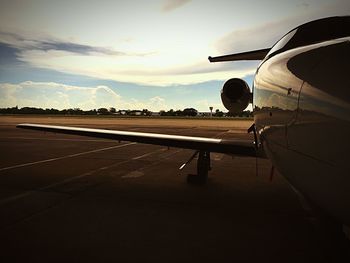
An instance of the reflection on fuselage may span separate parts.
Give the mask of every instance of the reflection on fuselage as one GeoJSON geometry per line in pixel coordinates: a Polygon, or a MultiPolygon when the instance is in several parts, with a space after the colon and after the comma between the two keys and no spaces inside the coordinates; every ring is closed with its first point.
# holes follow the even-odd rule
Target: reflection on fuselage
{"type": "Polygon", "coordinates": [[[350,210],[343,207],[350,207],[350,178],[348,170],[348,149],[350,145],[350,82],[348,77],[350,66],[350,38],[348,37],[292,49],[278,54],[262,62],[258,69],[254,83],[254,104],[256,128],[266,152],[280,172],[307,197],[349,225],[350,221],[350,210]]]}
{"type": "Polygon", "coordinates": [[[287,146],[286,129],[287,125],[295,121],[296,117],[296,112],[298,104],[298,97],[303,81],[288,70],[287,65],[288,61],[294,56],[298,54],[298,50],[294,50],[276,55],[262,63],[258,69],[254,83],[254,109],[255,123],[260,134],[263,140],[263,136],[268,136],[271,141],[285,147],[287,146]]]}

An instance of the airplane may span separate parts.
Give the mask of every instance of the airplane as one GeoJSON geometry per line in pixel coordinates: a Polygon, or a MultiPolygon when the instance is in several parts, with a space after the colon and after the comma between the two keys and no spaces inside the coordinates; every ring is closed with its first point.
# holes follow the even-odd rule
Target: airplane
{"type": "Polygon", "coordinates": [[[221,91],[221,98],[224,105],[230,112],[238,112],[244,110],[249,103],[253,103],[254,123],[248,131],[254,133],[254,141],[234,140],[173,135],[59,126],[32,124],[18,124],[19,128],[111,139],[191,149],[196,151],[181,168],[197,157],[197,174],[189,182],[204,183],[210,169],[210,153],[215,152],[234,155],[268,158],[272,164],[287,180],[296,192],[344,225],[344,230],[350,232],[350,174],[349,170],[350,158],[350,82],[349,78],[350,68],[350,15],[318,19],[301,25],[288,32],[270,48],[222,56],[208,58],[210,62],[216,62],[246,60],[262,60],[256,70],[251,92],[247,83],[243,79],[233,78],[225,82],[221,91]]]}

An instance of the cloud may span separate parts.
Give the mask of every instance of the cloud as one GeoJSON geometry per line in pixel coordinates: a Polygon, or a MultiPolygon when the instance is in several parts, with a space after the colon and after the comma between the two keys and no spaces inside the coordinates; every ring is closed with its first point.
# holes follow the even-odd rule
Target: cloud
{"type": "Polygon", "coordinates": [[[157,111],[164,110],[168,108],[168,105],[167,107],[165,99],[159,96],[154,96],[156,97],[153,97],[149,99],[150,105],[148,108],[150,108],[151,104],[153,106],[151,107],[157,111]]]}
{"type": "Polygon", "coordinates": [[[53,72],[67,73],[73,75],[147,85],[167,86],[200,83],[213,80],[224,80],[233,76],[243,77],[254,72],[257,64],[242,62],[210,64],[206,57],[261,48],[269,47],[287,31],[302,22],[326,15],[349,13],[349,6],[346,0],[338,1],[334,0],[326,6],[326,0],[298,1],[301,6],[306,2],[309,6],[294,8],[295,4],[286,4],[282,1],[267,1],[268,3],[258,4],[258,13],[252,12],[251,5],[257,6],[256,1],[218,1],[159,0],[147,2],[143,5],[134,1],[110,1],[103,5],[95,3],[76,10],[60,1],[44,4],[31,4],[31,8],[18,8],[18,4],[8,5],[12,10],[2,9],[2,23],[0,27],[0,42],[7,46],[3,51],[10,54],[5,62],[2,55],[0,62],[6,70],[0,71],[0,75],[18,75],[26,69],[31,72],[31,76],[21,78],[17,81],[38,79],[35,71],[44,69],[53,72]],[[11,67],[7,66],[15,60],[21,67],[11,67]],[[160,7],[164,12],[177,11],[170,13],[160,13],[160,7]],[[252,18],[246,20],[248,14],[252,18]],[[212,40],[217,40],[214,45],[212,40]]]}
{"type": "Polygon", "coordinates": [[[120,101],[121,96],[106,86],[86,87],[73,86],[50,82],[37,82],[27,81],[18,84],[4,83],[0,85],[0,107],[12,107],[17,105],[20,107],[29,107],[52,108],[62,109],[73,108],[90,109],[102,107],[115,107],[120,101]]]}
{"type": "Polygon", "coordinates": [[[162,11],[164,12],[168,12],[173,11],[173,10],[178,8],[190,2],[192,0],[166,0],[163,5],[162,7],[162,11]]]}
{"type": "Polygon", "coordinates": [[[3,66],[7,66],[17,63],[17,54],[15,54],[19,51],[17,49],[10,46],[11,45],[5,44],[0,42],[0,59],[1,57],[0,64],[0,68],[3,64],[3,66]]]}
{"type": "Polygon", "coordinates": [[[84,55],[88,55],[94,53],[98,53],[106,55],[126,55],[125,53],[121,52],[115,51],[111,49],[100,47],[94,47],[92,46],[73,43],[68,42],[64,42],[42,41],[44,42],[39,42],[36,48],[36,49],[45,51],[52,50],[65,51],[84,55]]]}
{"type": "MultiPolygon", "coordinates": [[[[213,80],[224,80],[229,78],[233,75],[237,77],[243,77],[252,73],[256,67],[256,63],[224,63],[210,64],[206,58],[209,54],[208,48],[198,46],[194,49],[188,48],[184,50],[178,48],[177,43],[173,43],[174,47],[165,44],[165,50],[161,49],[157,52],[151,52],[151,47],[142,50],[134,51],[131,44],[127,47],[128,51],[114,49],[58,39],[42,33],[34,32],[29,33],[24,31],[10,32],[4,30],[0,32],[0,45],[11,49],[11,59],[24,67],[38,69],[46,69],[74,75],[79,75],[102,79],[106,79],[143,85],[165,86],[201,83],[213,80]]],[[[4,64],[9,65],[9,63],[2,61],[0,64],[4,64]]],[[[180,2],[170,2],[179,4],[180,2]]]]}
{"type": "Polygon", "coordinates": [[[220,102],[215,101],[215,102],[211,100],[205,99],[201,100],[199,100],[194,103],[194,107],[197,109],[205,109],[206,112],[209,112],[209,107],[213,107],[213,108],[214,113],[216,109],[222,109],[223,107],[222,103],[220,102]]]}
{"type": "Polygon", "coordinates": [[[154,96],[156,97],[150,98],[150,102],[155,104],[159,104],[164,103],[165,100],[162,98],[158,96],[154,96]]]}
{"type": "Polygon", "coordinates": [[[121,56],[134,55],[138,55],[143,56],[143,53],[139,54],[131,54],[115,50],[113,48],[101,47],[70,42],[57,39],[47,36],[40,35],[33,37],[33,35],[28,35],[25,33],[20,34],[9,32],[4,31],[0,31],[0,43],[4,44],[17,50],[17,52],[30,51],[42,51],[46,52],[51,51],[62,51],[75,54],[84,55],[98,54],[103,55],[121,56]]]}
{"type": "MultiPolygon", "coordinates": [[[[166,86],[173,85],[199,83],[216,79],[222,80],[228,78],[233,74],[238,77],[242,77],[252,72],[256,66],[243,66],[237,67],[238,64],[226,63],[213,65],[208,62],[206,58],[207,53],[183,60],[182,57],[187,57],[193,53],[183,54],[180,50],[178,55],[173,52],[123,52],[108,48],[69,42],[55,39],[40,35],[36,36],[23,33],[18,34],[0,31],[0,53],[2,49],[5,53],[10,50],[11,58],[12,62],[18,62],[27,67],[53,70],[65,73],[85,76],[102,79],[107,79],[124,82],[146,85],[166,86]]],[[[8,61],[1,61],[0,64],[4,64],[9,65],[8,61]]]]}
{"type": "Polygon", "coordinates": [[[302,23],[301,18],[299,19],[295,17],[289,18],[291,17],[280,20],[274,21],[270,21],[262,24],[247,28],[234,30],[228,33],[218,40],[216,41],[215,46],[218,51],[225,54],[228,53],[236,53],[265,48],[269,48],[281,38],[285,34],[290,30],[302,23]]]}
{"type": "Polygon", "coordinates": [[[123,103],[124,107],[123,109],[140,109],[138,110],[147,109],[156,112],[163,110],[167,110],[170,108],[167,104],[165,99],[159,96],[155,96],[148,99],[140,100],[133,98],[123,103]]]}
{"type": "Polygon", "coordinates": [[[113,107],[119,109],[147,109],[153,111],[168,109],[165,99],[159,96],[156,96],[142,100],[132,99],[124,99],[116,92],[107,86],[85,87],[68,85],[51,82],[37,82],[27,81],[18,84],[4,83],[0,83],[0,107],[3,108],[17,106],[21,108],[22,107],[54,108],[58,109],[79,108],[85,110],[100,108],[102,107],[107,108],[113,107]]]}
{"type": "Polygon", "coordinates": [[[130,58],[132,57],[118,57],[118,60],[113,56],[106,56],[74,54],[68,52],[57,50],[44,51],[40,50],[29,50],[18,53],[18,60],[30,65],[31,67],[49,69],[65,73],[93,77],[91,78],[114,80],[114,81],[131,83],[143,85],[164,86],[189,84],[200,83],[213,80],[223,80],[229,78],[233,75],[237,77],[243,77],[250,74],[255,70],[254,66],[248,64],[243,67],[238,67],[237,64],[228,63],[224,64],[210,64],[205,57],[197,62],[188,61],[181,64],[177,64],[171,61],[171,58],[154,55],[150,55],[147,57],[130,58]]]}
{"type": "MultiPolygon", "coordinates": [[[[233,30],[216,41],[214,45],[219,52],[226,53],[235,53],[259,49],[262,48],[269,48],[288,32],[294,28],[304,23],[314,20],[326,17],[335,16],[348,15],[350,9],[350,5],[346,5],[344,0],[339,0],[331,3],[320,5],[313,9],[290,16],[269,21],[246,28],[233,30]]],[[[305,9],[309,9],[310,4],[302,2],[301,4],[305,9]]]]}

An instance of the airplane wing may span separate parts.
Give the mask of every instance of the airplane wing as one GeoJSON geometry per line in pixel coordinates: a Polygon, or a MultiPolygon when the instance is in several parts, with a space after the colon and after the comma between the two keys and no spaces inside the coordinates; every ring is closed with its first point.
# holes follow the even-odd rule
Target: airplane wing
{"type": "Polygon", "coordinates": [[[221,56],[213,57],[209,56],[208,58],[210,62],[217,62],[230,61],[249,60],[263,60],[270,50],[270,48],[266,48],[268,49],[263,49],[246,52],[233,54],[221,56]]]}
{"type": "Polygon", "coordinates": [[[245,140],[229,140],[213,138],[197,137],[162,134],[112,130],[86,128],[62,126],[43,125],[33,124],[20,124],[16,126],[19,128],[43,131],[66,134],[78,135],[116,140],[121,141],[128,141],[173,147],[191,149],[199,151],[214,152],[222,153],[245,156],[256,156],[256,150],[253,142],[245,140]]]}

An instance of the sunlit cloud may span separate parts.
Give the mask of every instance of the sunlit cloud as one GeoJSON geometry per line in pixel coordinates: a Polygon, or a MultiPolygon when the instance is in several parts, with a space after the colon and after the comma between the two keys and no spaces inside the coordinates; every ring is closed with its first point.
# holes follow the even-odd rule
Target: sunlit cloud
{"type": "Polygon", "coordinates": [[[147,56],[128,56],[91,54],[87,55],[79,53],[74,53],[64,50],[48,50],[32,49],[30,50],[22,50],[17,53],[17,59],[33,67],[49,69],[71,74],[83,75],[96,78],[148,85],[164,86],[173,85],[199,83],[212,80],[222,80],[234,75],[238,77],[243,77],[250,74],[254,71],[256,64],[252,63],[246,65],[242,67],[226,64],[210,64],[206,58],[199,59],[195,62],[190,61],[177,64],[177,58],[169,54],[164,54],[164,56],[157,54],[151,54],[147,56]]]}
{"type": "MultiPolygon", "coordinates": [[[[110,30],[110,34],[86,40],[86,27],[82,28],[84,34],[80,34],[73,39],[61,36],[54,32],[48,33],[30,30],[9,30],[1,29],[0,34],[0,42],[16,49],[16,59],[28,67],[52,70],[75,75],[81,75],[98,79],[106,79],[149,86],[163,86],[195,84],[215,80],[223,80],[233,77],[243,77],[253,74],[257,66],[256,62],[217,63],[213,64],[208,62],[207,57],[270,47],[289,30],[299,24],[327,14],[344,13],[344,8],[336,6],[340,1],[328,4],[323,4],[305,13],[302,12],[281,17],[281,16],[245,25],[234,26],[234,22],[228,21],[218,28],[213,26],[214,20],[204,20],[203,13],[193,14],[192,11],[198,9],[200,4],[194,1],[185,9],[180,10],[190,19],[185,24],[180,13],[158,14],[154,9],[154,1],[142,14],[139,9],[134,9],[134,5],[123,3],[123,8],[127,8],[140,15],[138,22],[126,17],[120,13],[128,26],[127,31],[124,27],[120,32],[113,29],[103,21],[99,22],[100,30],[90,31],[98,36],[101,30],[105,28],[110,30]],[[97,44],[106,39],[111,41],[106,45],[97,44]]],[[[191,1],[157,1],[158,7],[163,4],[163,9],[169,11],[182,6],[191,1]]],[[[310,10],[311,2],[307,1],[301,8],[310,10]]],[[[206,2],[202,5],[207,13],[211,6],[206,2]]],[[[223,6],[232,4],[218,5],[218,10],[222,10],[223,6]]],[[[121,23],[115,22],[119,27],[121,23]]]]}
{"type": "Polygon", "coordinates": [[[147,109],[156,112],[158,112],[162,110],[166,110],[170,108],[169,107],[167,104],[165,99],[159,96],[155,96],[146,100],[142,100],[142,101],[136,99],[132,99],[128,102],[125,102],[124,105],[125,105],[124,108],[128,108],[128,109],[132,108],[137,109],[147,109]]]}
{"type": "Polygon", "coordinates": [[[89,87],[85,87],[73,86],[50,82],[46,83],[42,82],[34,82],[28,81],[17,84],[4,83],[0,85],[0,107],[12,107],[16,105],[20,107],[27,107],[25,106],[44,108],[51,108],[64,109],[71,108],[92,109],[98,107],[111,107],[117,104],[120,100],[120,95],[119,95],[109,88],[105,86],[89,87]]]}
{"type": "Polygon", "coordinates": [[[209,107],[213,107],[214,112],[217,109],[223,109],[222,104],[221,102],[213,103],[214,102],[207,100],[209,99],[205,99],[203,100],[199,100],[194,103],[194,106],[197,110],[197,108],[201,109],[205,109],[206,112],[209,112],[209,107]]]}
{"type": "MultiPolygon", "coordinates": [[[[2,88],[1,105],[39,105],[73,107],[83,107],[88,108],[101,107],[118,102],[117,108],[152,108],[163,109],[189,107],[202,107],[205,111],[208,107],[203,100],[214,97],[207,103],[220,106],[220,96],[211,92],[208,85],[222,83],[226,80],[233,77],[252,79],[259,62],[241,62],[209,63],[207,57],[270,47],[289,30],[298,25],[311,20],[328,16],[349,14],[350,8],[347,0],[309,0],[295,1],[279,0],[257,1],[253,0],[239,1],[220,0],[216,1],[152,0],[143,2],[130,0],[110,1],[49,1],[32,0],[28,1],[7,1],[0,10],[0,82],[19,85],[19,87],[6,86],[12,90],[2,88]],[[78,92],[82,99],[73,99],[71,92],[61,87],[53,97],[46,84],[41,95],[34,87],[29,87],[23,84],[28,79],[36,83],[47,83],[52,82],[86,88],[78,92]],[[108,92],[100,88],[94,96],[90,90],[103,85],[122,97],[104,101],[98,99],[108,92]],[[25,98],[23,89],[34,91],[25,98]],[[205,92],[197,92],[196,87],[207,87],[205,92]],[[184,90],[189,91],[185,101],[184,90]],[[143,92],[135,94],[143,88],[143,92]],[[125,88],[138,86],[134,89],[125,88]],[[32,93],[41,99],[36,99],[32,93]]],[[[219,87],[212,87],[219,93],[219,87]]]]}
{"type": "Polygon", "coordinates": [[[85,110],[95,109],[103,107],[108,108],[113,107],[119,109],[146,109],[154,111],[165,110],[169,108],[166,103],[165,99],[159,96],[155,96],[144,100],[130,99],[124,99],[112,89],[106,86],[86,87],[67,85],[51,82],[37,82],[27,81],[18,84],[4,83],[0,84],[0,107],[15,107],[13,106],[24,107],[53,108],[59,109],[78,108],[85,110]]]}

